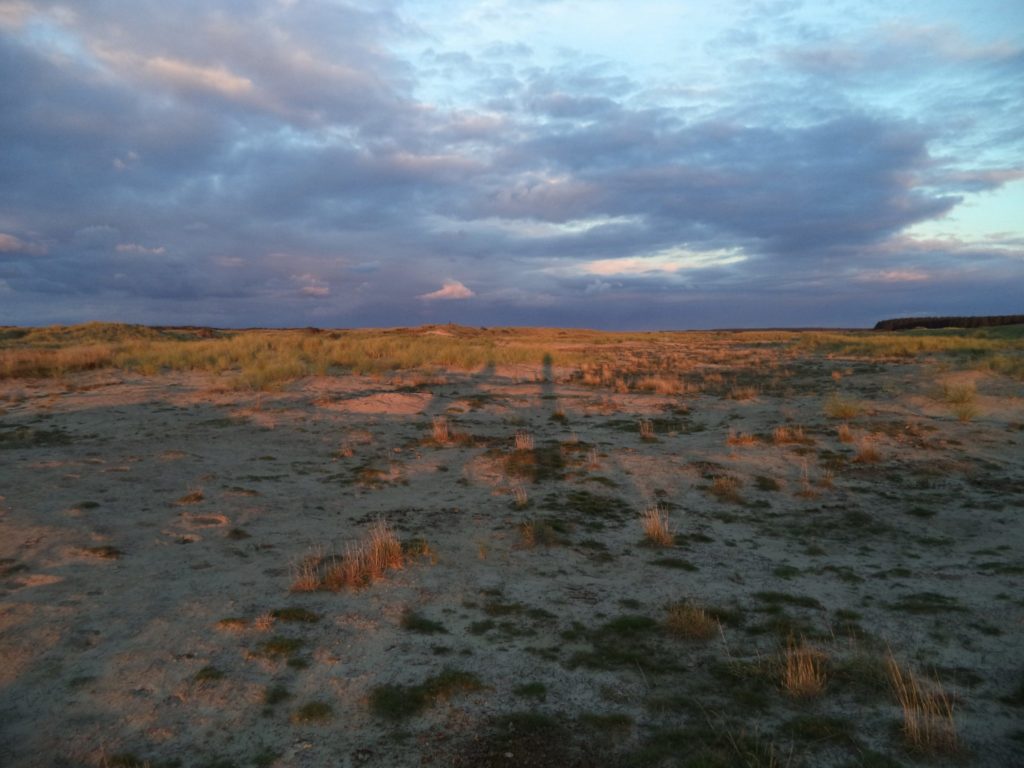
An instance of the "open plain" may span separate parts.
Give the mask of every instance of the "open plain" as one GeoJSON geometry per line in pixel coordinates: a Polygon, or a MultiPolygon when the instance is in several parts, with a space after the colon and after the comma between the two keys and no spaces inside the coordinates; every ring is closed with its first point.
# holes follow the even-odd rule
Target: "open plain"
{"type": "Polygon", "coordinates": [[[1024,764],[1024,338],[1021,327],[933,332],[755,332],[622,334],[435,326],[391,331],[220,331],[94,325],[67,329],[0,329],[0,763],[8,768],[142,766],[874,766],[1024,764]]]}

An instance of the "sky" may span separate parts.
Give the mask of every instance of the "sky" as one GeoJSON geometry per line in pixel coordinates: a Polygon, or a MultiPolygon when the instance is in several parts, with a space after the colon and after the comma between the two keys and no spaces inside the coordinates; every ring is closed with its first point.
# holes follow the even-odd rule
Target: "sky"
{"type": "Polygon", "coordinates": [[[35,325],[95,320],[230,327],[389,327],[451,322],[483,326],[535,325],[618,329],[862,326],[893,316],[1024,313],[1024,4],[1018,0],[939,1],[655,0],[73,0],[0,0],[0,325],[35,325]]]}

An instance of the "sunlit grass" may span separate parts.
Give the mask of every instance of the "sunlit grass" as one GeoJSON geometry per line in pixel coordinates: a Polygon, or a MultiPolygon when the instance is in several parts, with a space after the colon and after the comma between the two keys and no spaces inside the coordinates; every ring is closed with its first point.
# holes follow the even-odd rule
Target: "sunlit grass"
{"type": "Polygon", "coordinates": [[[716,366],[741,363],[755,371],[788,352],[822,353],[832,356],[907,360],[932,356],[949,356],[956,365],[1019,377],[1024,376],[1024,333],[1016,332],[1017,327],[952,331],[864,332],[605,332],[569,329],[519,328],[481,329],[450,325],[417,328],[334,330],[222,330],[203,328],[157,328],[106,323],[38,328],[0,327],[0,378],[47,377],[106,368],[148,375],[176,372],[201,372],[218,376],[223,386],[246,390],[276,390],[299,378],[343,373],[378,374],[407,370],[485,372],[503,366],[571,368],[582,384],[624,392],[643,391],[675,395],[708,391],[731,397],[757,397],[758,388],[722,380],[716,366]]]}

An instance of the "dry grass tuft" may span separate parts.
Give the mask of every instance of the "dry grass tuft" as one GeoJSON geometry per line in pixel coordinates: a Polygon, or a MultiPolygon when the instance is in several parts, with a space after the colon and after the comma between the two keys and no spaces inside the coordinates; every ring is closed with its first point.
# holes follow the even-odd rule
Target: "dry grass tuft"
{"type": "Polygon", "coordinates": [[[641,520],[646,539],[655,546],[662,547],[669,547],[674,545],[674,536],[669,523],[668,514],[655,504],[644,511],[641,520]]]}
{"type": "Polygon", "coordinates": [[[844,423],[837,426],[837,436],[841,443],[848,444],[854,442],[854,435],[848,424],[844,423]]]}
{"type": "Polygon", "coordinates": [[[860,440],[857,453],[853,461],[860,463],[874,463],[880,460],[881,456],[874,443],[870,438],[866,436],[860,440]]]}
{"type": "Polygon", "coordinates": [[[688,639],[708,640],[721,630],[719,622],[702,607],[694,602],[688,600],[669,605],[666,625],[669,633],[675,636],[688,639]]]}
{"type": "Polygon", "coordinates": [[[344,588],[356,588],[368,585],[383,577],[387,571],[401,569],[405,563],[405,555],[401,544],[386,521],[381,518],[373,525],[364,539],[347,545],[342,556],[327,558],[317,551],[306,557],[296,568],[296,575],[291,587],[292,591],[312,591],[322,589],[338,591],[344,588]]]}
{"type": "Polygon", "coordinates": [[[967,384],[942,384],[942,390],[944,399],[949,405],[954,416],[961,422],[969,422],[980,414],[976,402],[977,391],[973,383],[967,384]]]}
{"type": "Polygon", "coordinates": [[[447,444],[450,440],[450,433],[447,418],[443,416],[434,416],[432,422],[432,437],[435,442],[441,444],[447,444]]]}
{"type": "Polygon", "coordinates": [[[373,525],[365,539],[357,543],[348,545],[340,562],[334,562],[325,575],[324,581],[327,588],[334,590],[365,586],[381,578],[388,570],[401,569],[404,564],[404,555],[401,544],[385,520],[380,519],[373,525]]]}
{"type": "Polygon", "coordinates": [[[534,439],[531,433],[525,430],[518,430],[515,434],[515,450],[520,451],[530,451],[534,450],[534,439]]]}
{"type": "Polygon", "coordinates": [[[512,488],[513,502],[516,509],[523,509],[527,507],[529,503],[528,496],[526,489],[521,486],[516,486],[512,488]]]}
{"type": "Polygon", "coordinates": [[[306,592],[315,591],[321,587],[321,580],[319,567],[323,559],[323,552],[319,549],[315,549],[294,567],[294,576],[291,588],[292,592],[306,592]]]}
{"type": "Polygon", "coordinates": [[[951,406],[951,410],[954,416],[961,422],[970,422],[980,414],[980,409],[971,401],[966,403],[956,403],[951,406]]]}
{"type": "Polygon", "coordinates": [[[754,386],[734,386],[730,391],[728,395],[729,399],[740,401],[744,401],[756,399],[759,394],[758,388],[754,386]]]}
{"type": "Polygon", "coordinates": [[[911,749],[929,753],[952,753],[958,751],[959,743],[952,698],[937,681],[923,682],[911,669],[902,669],[890,652],[887,661],[890,682],[894,695],[902,710],[904,736],[911,749]]]}
{"type": "Polygon", "coordinates": [[[730,429],[727,439],[727,445],[735,447],[748,447],[758,444],[759,440],[755,435],[741,432],[734,432],[730,429]]]}
{"type": "Polygon", "coordinates": [[[179,505],[187,505],[196,504],[202,502],[205,497],[202,488],[191,489],[188,493],[179,498],[175,503],[179,505]]]}
{"type": "Polygon", "coordinates": [[[776,445],[791,444],[809,444],[814,442],[806,434],[802,426],[796,426],[792,427],[784,426],[778,426],[773,431],[773,441],[776,445]]]}
{"type": "Polygon", "coordinates": [[[943,396],[946,402],[952,405],[959,404],[965,404],[974,402],[976,397],[976,389],[973,383],[967,384],[944,384],[942,387],[943,396]]]}
{"type": "Polygon", "coordinates": [[[740,482],[735,478],[727,476],[718,476],[713,479],[710,491],[718,500],[741,504],[745,502],[740,491],[740,482]]]}
{"type": "Polygon", "coordinates": [[[833,394],[826,402],[824,408],[825,413],[829,418],[848,420],[857,417],[861,412],[862,408],[861,404],[854,400],[843,397],[837,394],[833,394]]]}
{"type": "Polygon", "coordinates": [[[785,651],[782,684],[785,691],[794,698],[811,698],[821,695],[825,688],[827,675],[825,669],[827,658],[824,652],[805,643],[802,638],[798,643],[794,638],[790,637],[785,651]]]}
{"type": "Polygon", "coordinates": [[[641,419],[639,422],[639,430],[642,440],[656,440],[653,421],[646,419],[641,419]]]}
{"type": "Polygon", "coordinates": [[[685,392],[686,388],[685,384],[677,378],[673,378],[666,376],[643,376],[638,379],[636,383],[636,389],[642,391],[654,392],[657,394],[665,395],[680,394],[685,392]]]}

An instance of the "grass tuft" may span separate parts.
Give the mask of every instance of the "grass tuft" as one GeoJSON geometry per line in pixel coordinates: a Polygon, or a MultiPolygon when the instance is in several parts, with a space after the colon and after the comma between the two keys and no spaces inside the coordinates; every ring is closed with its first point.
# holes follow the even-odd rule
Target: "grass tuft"
{"type": "Polygon", "coordinates": [[[669,605],[666,626],[670,634],[681,638],[699,640],[707,640],[714,636],[720,629],[719,622],[702,607],[694,602],[688,600],[669,605]]]}
{"type": "Polygon", "coordinates": [[[401,544],[386,521],[380,518],[371,528],[366,538],[359,542],[348,545],[342,559],[331,564],[324,576],[323,583],[326,588],[335,591],[345,588],[356,588],[368,585],[380,579],[389,570],[402,569],[405,559],[401,544]]]}
{"type": "Polygon", "coordinates": [[[641,519],[643,530],[647,541],[655,547],[672,547],[675,542],[675,535],[672,530],[669,522],[668,513],[655,504],[647,508],[643,513],[641,519]]]}
{"type": "Polygon", "coordinates": [[[449,425],[446,417],[442,416],[435,416],[432,421],[432,436],[435,443],[442,444],[446,444],[451,441],[450,434],[449,425]]]}
{"type": "Polygon", "coordinates": [[[890,682],[893,693],[902,710],[904,738],[911,749],[931,754],[956,752],[960,749],[952,699],[942,688],[938,681],[925,682],[911,670],[902,668],[890,652],[887,661],[890,682]]]}
{"type": "Polygon", "coordinates": [[[843,397],[837,394],[832,394],[826,402],[824,408],[825,413],[829,418],[847,420],[857,417],[861,412],[862,408],[861,404],[854,400],[843,397]]]}
{"type": "Polygon", "coordinates": [[[783,688],[790,696],[797,698],[812,698],[821,695],[824,691],[826,683],[825,663],[828,657],[821,650],[807,645],[802,639],[798,642],[790,636],[784,655],[783,678],[782,682],[783,688]]]}

